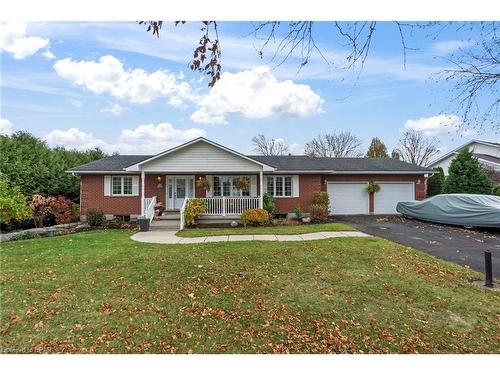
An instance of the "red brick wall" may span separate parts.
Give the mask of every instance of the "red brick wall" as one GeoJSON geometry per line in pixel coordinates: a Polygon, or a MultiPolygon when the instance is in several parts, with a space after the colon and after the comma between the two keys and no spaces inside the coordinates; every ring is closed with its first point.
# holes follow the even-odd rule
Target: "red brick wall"
{"type": "Polygon", "coordinates": [[[141,208],[140,201],[140,190],[139,192],[139,196],[125,197],[118,197],[104,196],[104,175],[81,175],[81,212],[84,214],[89,209],[93,208],[102,210],[105,214],[120,215],[140,215],[141,208]]]}
{"type": "Polygon", "coordinates": [[[166,206],[166,191],[167,185],[166,176],[163,174],[155,174],[151,175],[145,175],[145,198],[157,196],[157,202],[161,202],[166,206]],[[158,177],[161,177],[161,187],[158,187],[158,177]]]}
{"type": "Polygon", "coordinates": [[[321,182],[322,180],[320,175],[299,175],[299,197],[281,198],[276,198],[276,213],[281,214],[289,213],[293,212],[293,208],[297,205],[299,205],[303,211],[306,211],[308,206],[311,204],[314,193],[322,190],[322,186],[321,182]]]}

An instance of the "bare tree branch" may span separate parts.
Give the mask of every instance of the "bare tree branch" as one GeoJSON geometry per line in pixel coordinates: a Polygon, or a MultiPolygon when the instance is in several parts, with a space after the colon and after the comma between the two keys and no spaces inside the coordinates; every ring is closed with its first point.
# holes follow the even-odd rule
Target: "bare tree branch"
{"type": "Polygon", "coordinates": [[[345,132],[327,134],[318,136],[305,145],[305,151],[306,155],[314,157],[359,157],[363,154],[360,149],[361,143],[360,139],[354,135],[349,131],[343,131],[345,132]]]}
{"type": "Polygon", "coordinates": [[[254,146],[254,150],[260,154],[268,156],[281,155],[285,155],[289,153],[289,149],[288,145],[286,145],[282,139],[268,139],[262,134],[257,135],[259,136],[253,137],[252,142],[254,146]]]}
{"type": "Polygon", "coordinates": [[[433,137],[426,137],[420,132],[412,130],[406,130],[403,134],[398,143],[398,148],[393,151],[393,159],[395,152],[404,161],[422,166],[426,166],[429,162],[431,158],[439,153],[437,139],[433,137]]]}

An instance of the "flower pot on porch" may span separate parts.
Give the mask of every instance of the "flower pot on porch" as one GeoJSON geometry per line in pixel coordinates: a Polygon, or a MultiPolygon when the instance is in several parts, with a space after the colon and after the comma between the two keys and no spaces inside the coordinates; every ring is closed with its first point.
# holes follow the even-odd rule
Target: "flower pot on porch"
{"type": "Polygon", "coordinates": [[[138,219],[140,227],[140,230],[141,232],[145,232],[149,231],[150,225],[150,220],[147,218],[142,217],[138,219]]]}

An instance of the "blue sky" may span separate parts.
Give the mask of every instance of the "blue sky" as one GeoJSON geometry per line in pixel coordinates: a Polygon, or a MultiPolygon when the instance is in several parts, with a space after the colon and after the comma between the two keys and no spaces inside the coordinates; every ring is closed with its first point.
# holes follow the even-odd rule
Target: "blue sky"
{"type": "MultiPolygon", "coordinates": [[[[152,154],[201,135],[246,153],[252,153],[251,137],[260,133],[268,137],[281,138],[290,145],[293,153],[301,153],[305,143],[317,135],[334,131],[349,130],[361,138],[365,149],[374,135],[381,138],[391,151],[406,126],[438,138],[443,153],[473,138],[498,141],[500,137],[491,131],[478,134],[460,128],[460,120],[449,101],[448,84],[436,80],[436,75],[446,64],[444,57],[471,42],[475,35],[458,35],[452,27],[443,31],[436,40],[420,32],[408,37],[407,44],[414,49],[408,52],[405,70],[399,34],[393,23],[379,23],[367,62],[358,79],[355,73],[330,67],[316,53],[299,73],[296,55],[280,66],[272,57],[273,45],[261,60],[255,50],[260,42],[251,35],[252,23],[221,23],[219,27],[224,75],[214,89],[207,89],[207,80],[189,70],[188,63],[200,35],[200,23],[191,22],[177,27],[167,24],[158,40],[136,23],[67,23],[2,24],[0,33],[1,65],[1,131],[9,133],[24,129],[47,140],[50,145],[62,145],[81,149],[98,146],[109,152],[152,154]]],[[[347,49],[336,36],[331,23],[315,23],[316,41],[330,60],[340,63],[347,49]]]]}

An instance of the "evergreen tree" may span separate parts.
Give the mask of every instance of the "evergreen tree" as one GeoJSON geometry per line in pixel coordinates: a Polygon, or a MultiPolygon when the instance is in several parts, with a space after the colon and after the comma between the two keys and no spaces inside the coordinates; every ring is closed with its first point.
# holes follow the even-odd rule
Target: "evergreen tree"
{"type": "Polygon", "coordinates": [[[395,150],[393,150],[391,154],[391,158],[398,160],[400,160],[400,154],[395,150]]]}
{"type": "Polygon", "coordinates": [[[443,169],[440,167],[434,168],[435,174],[429,178],[427,182],[427,196],[432,196],[437,195],[442,193],[443,189],[443,185],[445,181],[445,177],[443,169]]]}
{"type": "Polygon", "coordinates": [[[388,157],[388,154],[387,149],[385,145],[378,137],[374,137],[372,140],[366,155],[366,157],[371,158],[384,158],[388,157]]]}
{"type": "Polygon", "coordinates": [[[492,182],[487,176],[484,170],[477,159],[473,156],[472,152],[465,148],[454,158],[449,167],[449,174],[445,181],[443,189],[443,193],[459,193],[482,194],[491,194],[492,190],[492,182]]]}

